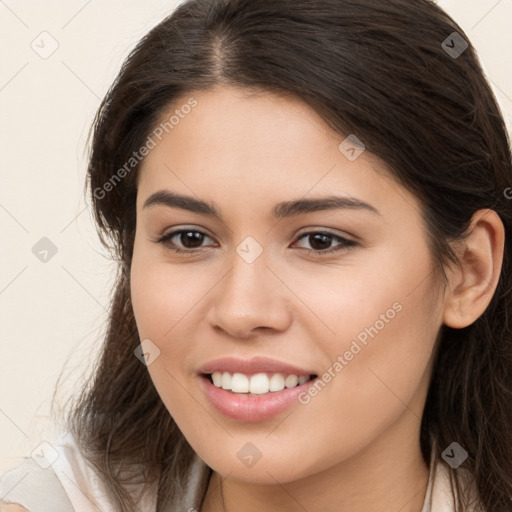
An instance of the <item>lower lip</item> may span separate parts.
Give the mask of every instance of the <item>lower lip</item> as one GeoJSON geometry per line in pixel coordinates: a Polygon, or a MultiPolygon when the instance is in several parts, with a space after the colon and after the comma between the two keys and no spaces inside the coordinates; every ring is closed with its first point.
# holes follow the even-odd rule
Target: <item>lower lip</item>
{"type": "Polygon", "coordinates": [[[251,396],[244,394],[237,394],[217,387],[211,383],[208,377],[204,376],[200,376],[201,385],[205,393],[213,405],[224,415],[232,419],[245,422],[257,422],[266,420],[274,417],[290,408],[294,404],[298,404],[298,396],[307,390],[307,388],[315,382],[316,378],[306,382],[293,388],[286,388],[281,391],[271,392],[264,394],[251,396]]]}

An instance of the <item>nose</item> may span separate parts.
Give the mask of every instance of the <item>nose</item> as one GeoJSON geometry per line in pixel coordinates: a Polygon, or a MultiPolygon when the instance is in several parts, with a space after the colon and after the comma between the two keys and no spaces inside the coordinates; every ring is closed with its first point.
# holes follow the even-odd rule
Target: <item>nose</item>
{"type": "Polygon", "coordinates": [[[207,315],[208,322],[215,329],[219,329],[237,339],[246,339],[263,330],[278,331],[282,332],[288,328],[292,320],[290,297],[290,291],[277,276],[277,272],[267,266],[267,259],[264,252],[250,264],[236,253],[232,259],[232,267],[214,289],[215,293],[211,295],[211,306],[207,315]]]}

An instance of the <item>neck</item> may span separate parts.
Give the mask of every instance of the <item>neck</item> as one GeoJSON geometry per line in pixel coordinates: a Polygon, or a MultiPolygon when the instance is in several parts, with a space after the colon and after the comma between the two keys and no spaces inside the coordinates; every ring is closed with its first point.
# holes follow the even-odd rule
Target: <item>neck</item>
{"type": "Polygon", "coordinates": [[[304,510],[311,512],[328,512],[351,511],[380,512],[384,510],[396,510],[402,512],[420,512],[424,503],[429,474],[429,469],[422,457],[419,442],[419,429],[420,423],[417,417],[406,410],[397,422],[379,437],[351,458],[320,472],[299,480],[286,483],[264,484],[254,484],[238,481],[232,477],[223,478],[213,471],[201,512],[238,512],[242,503],[244,512],[276,512],[304,510]]]}

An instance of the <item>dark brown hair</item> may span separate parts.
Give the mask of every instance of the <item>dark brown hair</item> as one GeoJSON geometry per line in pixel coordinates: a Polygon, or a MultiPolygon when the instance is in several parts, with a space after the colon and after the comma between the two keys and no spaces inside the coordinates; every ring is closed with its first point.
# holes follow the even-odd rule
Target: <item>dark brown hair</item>
{"type": "MultiPolygon", "coordinates": [[[[505,227],[505,254],[499,282],[489,307],[474,323],[464,329],[440,328],[436,359],[421,426],[421,445],[425,462],[456,440],[470,455],[463,465],[472,475],[486,512],[511,511],[512,485],[512,336],[511,273],[512,209],[504,191],[512,185],[512,163],[509,140],[503,118],[471,44],[462,29],[431,0],[189,0],[149,32],[132,51],[99,108],[94,122],[88,181],[100,238],[120,263],[102,355],[91,381],[77,400],[69,424],[84,451],[102,475],[120,511],[136,510],[123,486],[137,477],[121,470],[129,463],[138,466],[142,480],[158,485],[159,510],[180,489],[194,453],[160,399],[146,369],[134,355],[139,340],[130,299],[129,277],[135,230],[136,164],[118,180],[113,178],[145,141],[170,104],[178,97],[224,83],[256,91],[291,94],[304,100],[339,134],[356,134],[369,151],[385,161],[396,180],[419,197],[433,259],[444,276],[444,266],[458,263],[449,243],[465,236],[473,213],[486,207],[497,211],[505,227]]],[[[463,498],[461,510],[465,510],[464,485],[457,472],[451,469],[452,481],[463,498]]]]}

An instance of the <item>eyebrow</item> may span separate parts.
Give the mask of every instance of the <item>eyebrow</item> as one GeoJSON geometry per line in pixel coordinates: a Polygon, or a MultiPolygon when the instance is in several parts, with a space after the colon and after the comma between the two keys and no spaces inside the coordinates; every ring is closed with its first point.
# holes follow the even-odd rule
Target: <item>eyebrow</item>
{"type": "MultiPolygon", "coordinates": [[[[272,218],[281,219],[319,211],[341,209],[350,209],[366,211],[381,215],[379,211],[370,204],[353,197],[331,195],[324,197],[287,201],[276,204],[272,210],[272,218]]],[[[220,219],[223,219],[219,211],[214,204],[197,199],[193,197],[175,193],[168,190],[160,190],[149,196],[144,203],[143,209],[155,205],[160,205],[179,208],[193,212],[210,216],[220,219]]]]}

